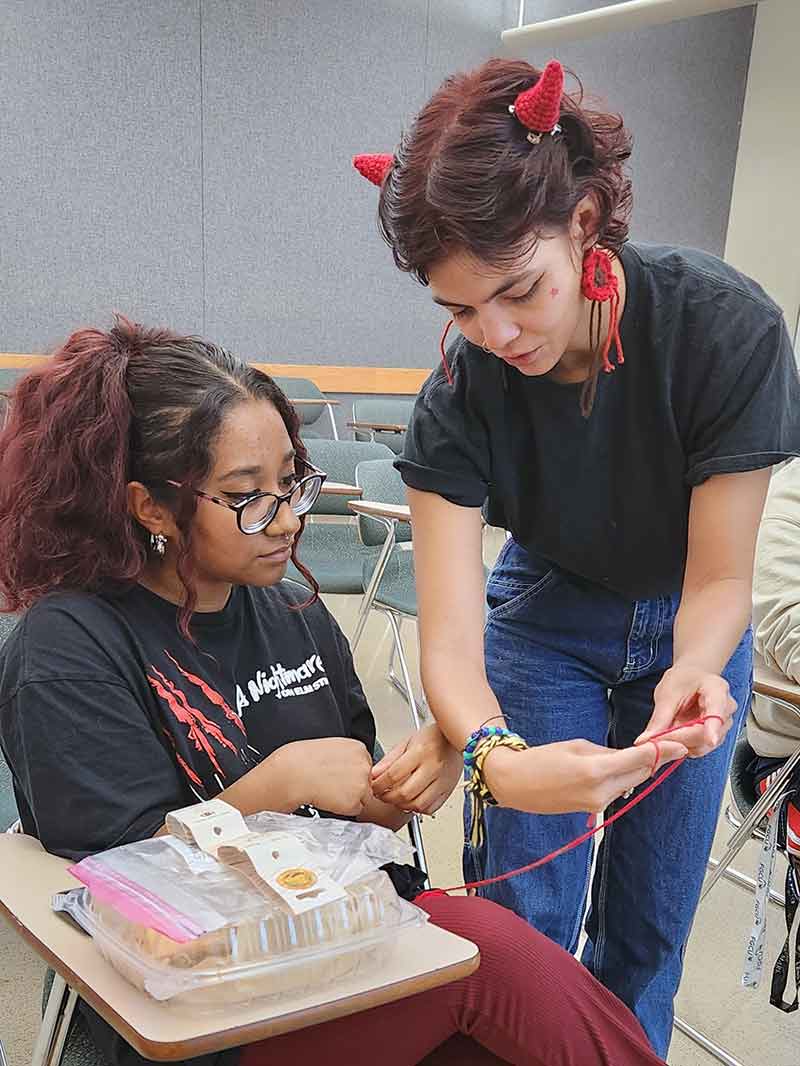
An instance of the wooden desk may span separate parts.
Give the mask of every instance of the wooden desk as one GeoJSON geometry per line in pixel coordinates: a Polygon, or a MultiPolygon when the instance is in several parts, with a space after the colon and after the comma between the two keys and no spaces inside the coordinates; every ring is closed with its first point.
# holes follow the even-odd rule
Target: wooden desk
{"type": "Polygon", "coordinates": [[[395,423],[381,423],[361,421],[348,421],[346,424],[348,428],[370,432],[383,432],[400,434],[405,433],[407,429],[407,425],[395,423]]]}
{"type": "Polygon", "coordinates": [[[407,523],[411,523],[410,507],[406,505],[379,503],[368,501],[357,502],[351,501],[348,506],[355,513],[365,517],[383,518],[407,523]]]}
{"type": "Polygon", "coordinates": [[[335,399],[323,398],[296,398],[286,397],[293,406],[316,406],[320,407],[331,406],[339,406],[341,402],[335,399]]]}
{"type": "Polygon", "coordinates": [[[760,657],[756,656],[754,662],[754,691],[764,696],[784,700],[800,708],[800,686],[778,671],[765,663],[760,657]]]}
{"type": "Polygon", "coordinates": [[[343,980],[335,987],[210,1013],[158,1003],[128,984],[101,956],[90,938],[51,910],[50,901],[55,893],[78,885],[67,872],[68,862],[45,853],[37,840],[20,834],[0,834],[0,911],[37,953],[144,1057],[162,1061],[173,1061],[245,1044],[363,1010],[434,988],[472,973],[480,964],[476,945],[430,924],[401,935],[392,955],[381,971],[343,980]]]}
{"type": "Polygon", "coordinates": [[[326,481],[322,485],[321,495],[346,496],[354,498],[361,498],[363,491],[360,487],[345,484],[326,481]]]}

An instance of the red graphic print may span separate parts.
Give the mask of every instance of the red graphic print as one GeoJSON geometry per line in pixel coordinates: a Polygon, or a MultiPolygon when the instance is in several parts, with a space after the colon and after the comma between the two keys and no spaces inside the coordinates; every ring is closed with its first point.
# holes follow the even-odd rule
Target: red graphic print
{"type": "Polygon", "coordinates": [[[159,671],[153,668],[154,677],[148,676],[148,681],[156,692],[165,702],[179,722],[188,726],[188,738],[197,750],[205,753],[217,772],[224,777],[209,738],[238,754],[238,749],[224,734],[216,723],[207,718],[202,712],[189,704],[184,693],[159,671]]]}
{"type": "Polygon", "coordinates": [[[245,733],[244,726],[239,716],[231,709],[222,696],[199,677],[186,671],[169,652],[165,650],[165,654],[183,676],[199,688],[211,703],[221,708],[228,719],[235,724],[241,732],[245,733]]]}

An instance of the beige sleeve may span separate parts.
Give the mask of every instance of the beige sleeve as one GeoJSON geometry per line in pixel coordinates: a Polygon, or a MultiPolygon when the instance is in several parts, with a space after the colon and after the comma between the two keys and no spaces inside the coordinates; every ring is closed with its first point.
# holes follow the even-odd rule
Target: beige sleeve
{"type": "Polygon", "coordinates": [[[800,462],[793,462],[774,475],[758,538],[753,591],[753,625],[756,650],[766,662],[794,681],[800,683],[800,462]]]}

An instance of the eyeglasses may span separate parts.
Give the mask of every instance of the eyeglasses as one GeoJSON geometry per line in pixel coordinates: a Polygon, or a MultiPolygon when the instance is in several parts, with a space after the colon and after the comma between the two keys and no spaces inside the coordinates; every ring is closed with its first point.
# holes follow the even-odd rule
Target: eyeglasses
{"type": "Polygon", "coordinates": [[[286,502],[297,516],[305,515],[313,506],[319,496],[327,474],[304,462],[304,465],[315,472],[302,478],[285,494],[277,494],[266,492],[250,494],[235,502],[224,500],[195,488],[168,479],[165,483],[177,488],[188,488],[197,496],[236,512],[238,529],[247,536],[263,532],[275,518],[281,505],[286,502]]]}

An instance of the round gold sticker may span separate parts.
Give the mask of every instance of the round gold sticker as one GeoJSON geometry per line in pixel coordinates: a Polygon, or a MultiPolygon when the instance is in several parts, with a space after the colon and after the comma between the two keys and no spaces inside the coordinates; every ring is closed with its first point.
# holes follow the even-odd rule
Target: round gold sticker
{"type": "Polygon", "coordinates": [[[296,891],[309,888],[315,884],[317,880],[316,874],[312,871],[305,868],[290,868],[281,872],[277,877],[277,883],[282,887],[296,891]]]}

